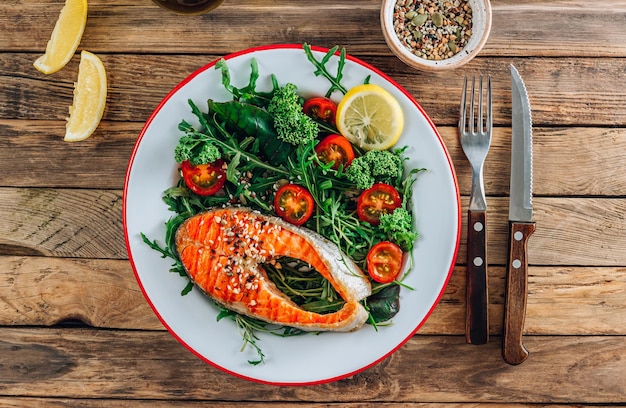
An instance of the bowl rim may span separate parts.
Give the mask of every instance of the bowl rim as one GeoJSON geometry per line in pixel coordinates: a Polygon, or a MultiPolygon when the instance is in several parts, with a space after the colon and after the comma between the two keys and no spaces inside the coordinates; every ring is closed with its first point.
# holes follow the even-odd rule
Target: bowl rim
{"type": "Polygon", "coordinates": [[[492,21],[492,12],[490,0],[466,0],[472,8],[473,18],[473,32],[467,45],[458,53],[453,57],[437,61],[424,59],[413,54],[404,47],[397,35],[393,26],[393,20],[394,8],[398,0],[383,0],[380,15],[381,26],[386,43],[393,53],[402,61],[406,64],[412,67],[428,71],[437,71],[453,69],[464,65],[473,59],[482,49],[488,40],[491,29],[492,21]],[[474,16],[480,16],[480,19],[474,19],[474,16]],[[481,35],[475,34],[481,31],[481,35]]]}

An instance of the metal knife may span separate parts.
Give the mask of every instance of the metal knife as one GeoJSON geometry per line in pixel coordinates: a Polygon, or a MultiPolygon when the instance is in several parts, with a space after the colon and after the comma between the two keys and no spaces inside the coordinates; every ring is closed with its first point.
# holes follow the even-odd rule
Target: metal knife
{"type": "Polygon", "coordinates": [[[528,281],[528,271],[527,242],[529,237],[535,230],[535,224],[532,220],[533,211],[532,199],[532,121],[530,105],[526,88],[523,81],[515,67],[511,64],[512,88],[512,131],[509,221],[508,251],[506,281],[504,319],[502,352],[503,358],[507,363],[516,365],[525,361],[529,354],[522,341],[522,337],[526,312],[528,281]]]}

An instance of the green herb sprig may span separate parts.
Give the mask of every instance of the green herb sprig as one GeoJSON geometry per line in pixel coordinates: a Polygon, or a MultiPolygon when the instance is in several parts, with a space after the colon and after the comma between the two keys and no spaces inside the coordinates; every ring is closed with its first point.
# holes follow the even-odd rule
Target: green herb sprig
{"type": "Polygon", "coordinates": [[[345,65],[346,55],[345,47],[341,49],[338,61],[337,71],[334,75],[329,72],[327,66],[332,57],[334,57],[339,47],[335,46],[328,50],[328,51],[319,62],[314,56],[310,45],[304,42],[303,48],[308,59],[316,69],[313,73],[317,76],[323,76],[328,79],[331,85],[325,95],[326,97],[330,97],[334,91],[338,91],[344,94],[347,93],[347,89],[341,84],[343,77],[343,69],[345,65]]]}

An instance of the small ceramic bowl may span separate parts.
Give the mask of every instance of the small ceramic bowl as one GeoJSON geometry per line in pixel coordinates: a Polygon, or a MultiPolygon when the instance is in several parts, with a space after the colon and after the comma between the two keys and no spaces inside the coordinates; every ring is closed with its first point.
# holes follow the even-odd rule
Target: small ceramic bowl
{"type": "MultiPolygon", "coordinates": [[[[419,6],[424,3],[437,3],[432,0],[383,0],[381,11],[381,25],[385,39],[390,49],[398,58],[411,67],[427,71],[437,71],[458,68],[471,60],[480,52],[487,40],[491,29],[492,10],[489,0],[460,0],[460,3],[467,3],[471,8],[471,34],[464,35],[463,28],[467,22],[468,18],[464,22],[456,21],[454,17],[450,19],[441,16],[448,16],[447,10],[437,10],[429,13],[427,9],[420,12],[419,6]],[[418,56],[411,49],[410,40],[414,41],[420,36],[437,46],[440,42],[441,32],[446,39],[438,54],[440,59],[430,59],[424,56],[418,56]],[[396,31],[396,20],[407,29],[401,31],[406,41],[402,41],[396,31]],[[395,12],[397,3],[404,8],[402,13],[395,12]],[[447,43],[454,42],[464,42],[462,46],[447,43]],[[418,14],[426,14],[426,16],[418,16],[418,14]]],[[[455,15],[459,20],[463,16],[455,15]]],[[[454,0],[449,1],[454,4],[454,0]]]]}

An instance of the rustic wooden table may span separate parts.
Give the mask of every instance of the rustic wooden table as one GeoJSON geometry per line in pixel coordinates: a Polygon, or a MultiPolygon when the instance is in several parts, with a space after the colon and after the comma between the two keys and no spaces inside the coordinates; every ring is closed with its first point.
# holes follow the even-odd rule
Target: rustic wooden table
{"type": "Polygon", "coordinates": [[[0,380],[0,405],[155,406],[212,402],[220,406],[356,406],[519,404],[591,405],[626,404],[626,163],[626,0],[493,0],[493,27],[489,41],[480,56],[460,70],[438,74],[418,72],[400,63],[387,49],[379,24],[380,0],[332,0],[302,1],[228,0],[212,13],[193,17],[175,15],[159,8],[150,1],[90,0],[88,21],[80,47],[100,55],[108,72],[109,92],[103,121],[91,139],[71,145],[62,141],[79,60],[77,55],[64,69],[47,77],[33,69],[32,62],[43,52],[63,0],[17,0],[0,2],[0,380]],[[143,123],[167,92],[196,68],[229,53],[258,45],[305,42],[325,47],[344,46],[349,53],[381,69],[409,91],[433,119],[445,141],[456,167],[465,215],[470,187],[470,169],[457,140],[458,106],[463,76],[488,72],[493,77],[495,133],[485,169],[490,221],[490,343],[479,346],[466,344],[464,336],[465,292],[465,229],[456,267],[442,300],[423,328],[400,350],[371,369],[341,381],[309,387],[279,387],[253,383],[228,375],[194,357],[163,328],[140,292],[127,256],[122,225],[122,193],[127,163],[143,123]],[[510,142],[510,62],[518,68],[529,90],[534,122],[534,199],[537,230],[529,241],[530,270],[525,342],[531,354],[519,367],[505,364],[500,354],[506,245],[510,142]]]}

